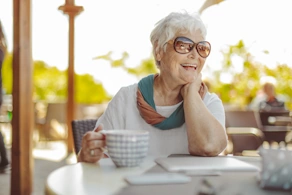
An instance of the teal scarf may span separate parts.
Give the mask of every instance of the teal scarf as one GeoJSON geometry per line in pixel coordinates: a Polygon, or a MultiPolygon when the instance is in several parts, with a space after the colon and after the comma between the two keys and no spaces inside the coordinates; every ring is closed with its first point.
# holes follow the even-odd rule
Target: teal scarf
{"type": "MultiPolygon", "coordinates": [[[[183,105],[182,103],[169,117],[164,119],[162,122],[155,124],[152,125],[162,130],[168,130],[182,126],[185,122],[183,105]]],[[[156,109],[153,97],[154,95],[153,89],[154,81],[154,75],[152,74],[140,80],[138,84],[138,87],[145,101],[156,111],[156,109]]]]}

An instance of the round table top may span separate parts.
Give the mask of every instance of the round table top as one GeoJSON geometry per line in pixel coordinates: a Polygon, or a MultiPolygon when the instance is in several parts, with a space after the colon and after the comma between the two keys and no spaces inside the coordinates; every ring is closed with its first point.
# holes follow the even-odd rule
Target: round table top
{"type": "Polygon", "coordinates": [[[97,194],[109,195],[113,194],[117,192],[128,184],[124,180],[125,176],[136,174],[141,174],[156,164],[152,158],[147,158],[139,167],[125,168],[117,168],[114,164],[111,159],[107,158],[108,159],[103,159],[98,163],[78,163],[64,166],[54,171],[48,176],[45,190],[46,194],[66,194],[75,195],[86,194],[88,195],[93,194],[97,194]]]}

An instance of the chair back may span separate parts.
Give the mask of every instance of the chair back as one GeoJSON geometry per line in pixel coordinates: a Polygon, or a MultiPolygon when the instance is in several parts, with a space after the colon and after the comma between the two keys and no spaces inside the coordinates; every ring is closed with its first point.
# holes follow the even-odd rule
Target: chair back
{"type": "Polygon", "coordinates": [[[56,103],[48,103],[47,109],[46,120],[49,122],[54,119],[61,123],[66,123],[66,104],[67,106],[66,102],[58,102],[56,103]]]}
{"type": "Polygon", "coordinates": [[[255,128],[262,129],[262,127],[258,114],[251,110],[231,110],[225,112],[226,120],[226,127],[251,127],[255,128]]]}
{"type": "Polygon", "coordinates": [[[83,135],[87,132],[93,130],[96,124],[97,120],[98,119],[81,119],[79,120],[74,120],[71,122],[73,134],[74,146],[74,147],[75,150],[76,156],[81,148],[81,143],[83,135]]]}
{"type": "Polygon", "coordinates": [[[256,128],[244,127],[230,127],[226,129],[229,140],[231,140],[232,144],[232,151],[233,155],[242,155],[244,151],[255,151],[263,144],[264,140],[264,135],[262,131],[256,128]]]}
{"type": "Polygon", "coordinates": [[[288,125],[291,121],[289,121],[289,119],[290,111],[288,110],[284,111],[270,111],[264,112],[266,111],[260,111],[259,114],[261,122],[263,126],[276,126],[274,125],[284,126],[288,125]],[[278,124],[276,119],[278,118],[276,117],[286,117],[288,118],[287,122],[283,121],[283,124],[281,125],[278,124]]]}
{"type": "Polygon", "coordinates": [[[38,114],[35,110],[36,127],[38,131],[38,141],[48,141],[65,140],[67,139],[68,131],[67,133],[66,114],[66,102],[55,102],[53,103],[51,102],[47,104],[46,115],[44,119],[45,120],[38,120],[38,114]]]}

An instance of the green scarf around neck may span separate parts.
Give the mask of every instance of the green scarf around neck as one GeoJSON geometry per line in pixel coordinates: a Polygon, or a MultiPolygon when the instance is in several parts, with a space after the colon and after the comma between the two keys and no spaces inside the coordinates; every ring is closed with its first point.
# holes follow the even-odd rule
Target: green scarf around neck
{"type": "MultiPolygon", "coordinates": [[[[182,126],[185,122],[184,111],[183,106],[183,102],[170,116],[161,122],[153,125],[154,126],[162,130],[168,130],[182,126]]],[[[153,92],[154,85],[154,75],[152,74],[146,77],[145,77],[139,81],[138,86],[139,90],[140,90],[145,101],[156,111],[156,108],[153,97],[154,97],[154,90],[153,92]]]]}

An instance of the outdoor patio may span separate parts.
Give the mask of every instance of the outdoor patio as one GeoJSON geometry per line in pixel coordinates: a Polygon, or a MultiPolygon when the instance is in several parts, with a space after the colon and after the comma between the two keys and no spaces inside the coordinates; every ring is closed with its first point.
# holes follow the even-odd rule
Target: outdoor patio
{"type": "MultiPolygon", "coordinates": [[[[44,194],[45,184],[47,178],[50,173],[55,170],[67,164],[71,164],[76,162],[76,155],[67,155],[67,150],[65,142],[59,141],[54,142],[44,143],[39,143],[33,150],[34,163],[33,182],[33,195],[39,195],[44,194]]],[[[5,170],[4,172],[0,172],[0,187],[1,185],[0,195],[6,195],[10,194],[10,188],[11,170],[5,170]]],[[[8,146],[7,150],[9,159],[11,162],[11,149],[8,146]]]]}
{"type": "MultiPolygon", "coordinates": [[[[73,119],[90,118],[80,115],[79,108],[74,98],[75,91],[74,76],[79,65],[78,61],[82,62],[82,68],[85,69],[84,64],[93,65],[97,62],[88,63],[85,59],[92,59],[92,56],[103,54],[98,49],[103,48],[108,45],[108,39],[100,33],[116,32],[109,30],[101,30],[99,26],[105,26],[101,22],[106,20],[106,24],[111,24],[111,12],[106,13],[100,17],[96,16],[91,18],[103,19],[98,22],[98,26],[88,22],[83,22],[83,24],[89,24],[89,26],[79,26],[80,22],[83,16],[90,12],[90,8],[95,8],[95,6],[91,6],[87,9],[83,10],[83,6],[76,6],[74,0],[61,1],[52,9],[48,7],[35,9],[38,1],[19,1],[13,1],[12,12],[8,18],[13,18],[12,22],[9,20],[5,26],[11,25],[12,32],[8,34],[13,35],[12,42],[12,50],[10,50],[13,55],[12,65],[13,67],[13,89],[12,93],[13,97],[13,113],[12,111],[12,104],[7,110],[9,115],[5,115],[4,119],[1,124],[1,129],[4,135],[9,157],[12,162],[13,169],[7,170],[0,174],[0,194],[44,194],[44,189],[46,178],[51,172],[64,165],[76,162],[76,156],[72,155],[73,149],[73,142],[70,123],[73,119]],[[64,110],[65,114],[61,114],[63,118],[59,120],[49,120],[45,118],[46,124],[41,120],[37,121],[33,121],[36,117],[37,113],[33,113],[32,104],[31,100],[33,99],[31,95],[34,89],[32,85],[33,78],[31,74],[34,69],[34,60],[32,56],[36,57],[33,48],[35,48],[39,51],[44,51],[40,46],[35,47],[32,43],[42,43],[38,40],[48,40],[49,42],[54,43],[53,47],[48,44],[41,44],[52,51],[46,53],[50,53],[50,59],[58,59],[58,62],[63,57],[66,58],[62,65],[68,66],[67,71],[68,75],[67,87],[66,91],[68,92],[65,109],[64,110]],[[59,36],[54,36],[54,42],[49,39],[43,39],[44,33],[41,33],[42,37],[38,39],[35,32],[33,31],[32,24],[36,24],[37,28],[48,32],[52,29],[48,22],[44,20],[49,17],[44,17],[41,21],[42,15],[47,16],[44,10],[51,10],[49,19],[55,23],[55,28],[58,22],[63,20],[61,18],[69,17],[61,26],[66,28],[66,33],[68,28],[68,39],[61,38],[67,41],[68,51],[60,46],[65,44],[55,40],[59,36]],[[96,52],[89,57],[91,58],[83,57],[79,61],[76,55],[76,65],[74,56],[75,50],[74,44],[76,47],[76,54],[87,53],[91,52],[83,52],[85,47],[79,47],[82,45],[74,39],[79,40],[88,45],[88,40],[90,40],[90,44],[95,44],[98,48],[92,49],[96,52]],[[77,35],[81,35],[77,29],[85,30],[87,36],[89,28],[94,36],[94,40],[88,36],[81,38],[75,37],[75,30],[77,35]],[[51,29],[47,30],[36,23],[34,17],[51,29]],[[58,57],[61,52],[56,49],[52,50],[51,48],[60,48],[67,53],[58,57]],[[53,20],[53,10],[59,13],[58,19],[53,20]],[[10,125],[12,114],[13,114],[13,128],[5,127],[10,125]],[[101,38],[106,41],[106,44],[102,44],[97,38],[101,38]],[[76,30],[74,21],[76,16],[80,14],[80,16],[76,21],[76,30]],[[57,51],[58,56],[52,54],[53,51],[57,51]],[[60,47],[55,47],[56,42],[58,42],[60,47]],[[41,14],[37,14],[36,10],[41,12],[41,14]],[[45,128],[50,125],[50,130],[45,128]],[[10,186],[11,177],[13,181],[10,186]],[[79,13],[86,11],[86,14],[79,13]],[[61,12],[65,16],[60,16],[61,12]],[[86,42],[84,38],[89,38],[86,42]],[[82,48],[81,52],[77,48],[82,48]],[[96,34],[93,30],[97,30],[96,34]],[[13,140],[11,135],[13,133],[13,140]]],[[[255,37],[259,36],[261,38],[267,36],[269,41],[271,37],[267,32],[260,34],[260,30],[250,34],[250,29],[264,29],[265,23],[260,20],[269,21],[267,16],[271,15],[270,10],[265,8],[273,8],[272,4],[266,3],[264,7],[260,4],[261,12],[263,17],[252,17],[250,21],[256,21],[256,27],[248,20],[248,16],[252,16],[253,9],[257,16],[259,7],[253,2],[252,6],[248,5],[249,15],[242,14],[238,11],[245,10],[243,6],[236,7],[232,6],[231,12],[223,11],[222,7],[233,1],[211,0],[206,0],[202,7],[197,10],[201,13],[205,9],[215,4],[221,4],[216,6],[217,10],[213,10],[213,14],[205,12],[204,19],[207,23],[215,19],[219,12],[222,23],[218,29],[217,25],[217,20],[215,20],[216,25],[209,24],[210,33],[208,33],[209,39],[216,45],[224,45],[228,44],[235,45],[227,42],[217,42],[214,40],[224,40],[224,34],[229,41],[234,39],[230,35],[240,35],[240,42],[234,43],[240,46],[241,41],[246,39],[241,35],[252,35],[255,37]],[[229,18],[246,29],[241,30],[233,25],[230,25],[229,18]],[[228,27],[221,27],[224,23],[239,31],[226,30],[228,27]],[[243,16],[243,22],[236,16],[243,16]],[[262,23],[261,28],[258,28],[258,23],[262,23]],[[249,24],[248,28],[241,24],[249,24]],[[212,31],[215,38],[212,41],[212,31]],[[267,15],[263,14],[266,9],[267,15]],[[236,10],[234,14],[232,10],[236,10]],[[228,18],[223,18],[224,15],[228,18]],[[217,38],[220,34],[220,39],[217,38]]],[[[242,100],[250,99],[252,96],[246,97],[246,94],[251,94],[252,91],[248,91],[244,89],[229,94],[230,90],[220,91],[220,95],[225,102],[224,97],[242,100]],[[240,98],[236,98],[235,94],[240,94],[240,98]]],[[[248,58],[244,57],[242,65],[247,64],[254,65],[252,59],[248,50],[240,54],[242,56],[248,55],[248,58]]],[[[96,6],[93,13],[103,13],[95,10],[102,7],[102,10],[113,9],[111,4],[107,5],[103,2],[102,6],[96,6]]],[[[282,16],[281,23],[286,24],[284,19],[290,18],[280,14],[284,12],[284,8],[290,6],[283,6],[280,13],[271,16],[275,17],[278,15],[282,16]]],[[[277,40],[277,48],[272,44],[268,44],[280,50],[280,43],[289,43],[288,38],[281,40],[277,40]]],[[[115,47],[122,46],[125,51],[129,50],[124,46],[129,44],[123,44],[113,41],[113,37],[120,37],[114,35],[110,40],[115,43],[115,47]]],[[[286,78],[279,76],[278,83],[289,83],[290,76],[286,78]]],[[[262,46],[267,47],[260,39],[255,42],[251,40],[253,48],[258,44],[262,46]]],[[[109,78],[115,78],[108,71],[101,76],[97,76],[98,80],[105,76],[109,78]]],[[[144,27],[151,21],[149,16],[146,22],[140,22],[144,28],[135,28],[145,31],[144,27]]],[[[255,69],[260,69],[250,66],[246,79],[249,75],[253,75],[255,69]]],[[[218,66],[218,60],[215,61],[210,59],[210,65],[218,66]]],[[[260,48],[260,51],[265,51],[263,55],[267,55],[268,48],[260,48]]],[[[95,108],[83,109],[89,112],[96,112],[95,108]]],[[[65,32],[63,28],[58,27],[53,30],[57,33],[57,29],[62,30],[61,32],[65,32]]],[[[258,78],[250,78],[248,82],[257,81],[258,78]]],[[[237,61],[234,61],[230,58],[233,64],[237,66],[237,61]]],[[[271,29],[268,22],[269,32],[275,33],[271,29]]],[[[246,48],[250,47],[250,42],[243,42],[247,43],[246,48]]],[[[105,66],[99,66],[104,71],[106,71],[105,66]]],[[[287,92],[286,88],[282,87],[283,93],[287,92]]],[[[194,9],[195,6],[183,6],[194,9]]],[[[287,37],[289,38],[289,31],[286,29],[287,37]]],[[[280,72],[277,70],[271,69],[271,72],[280,72]]],[[[241,78],[243,84],[248,81],[241,78]]],[[[90,73],[95,72],[102,73],[102,71],[91,71],[90,73]]],[[[121,21],[132,21],[130,20],[124,20],[120,17],[121,21]]],[[[281,69],[283,73],[286,73],[285,69],[281,69]]],[[[229,84],[233,86],[233,79],[229,84]]],[[[124,11],[125,10],[119,8],[123,6],[115,6],[124,11]]],[[[160,8],[152,5],[152,8],[160,8]]],[[[285,38],[284,34],[279,38],[285,38]]],[[[216,46],[211,49],[215,51],[216,46]]],[[[283,64],[288,63],[283,60],[283,64]]],[[[142,6],[144,11],[146,7],[142,6]]],[[[120,24],[126,25],[126,22],[120,24]]],[[[229,57],[233,56],[231,52],[229,57]]],[[[155,4],[161,6],[157,2],[155,4]]],[[[135,33],[138,35],[143,33],[135,33]]],[[[130,40],[126,38],[122,40],[130,40]]],[[[290,132],[290,140],[292,140],[290,132]]],[[[256,57],[259,54],[255,53],[256,57]]],[[[51,115],[56,117],[56,114],[51,115]]],[[[83,2],[84,6],[87,4],[83,2]]],[[[121,16],[127,14],[120,14],[121,16]]],[[[5,9],[9,10],[6,6],[5,9]]]]}

